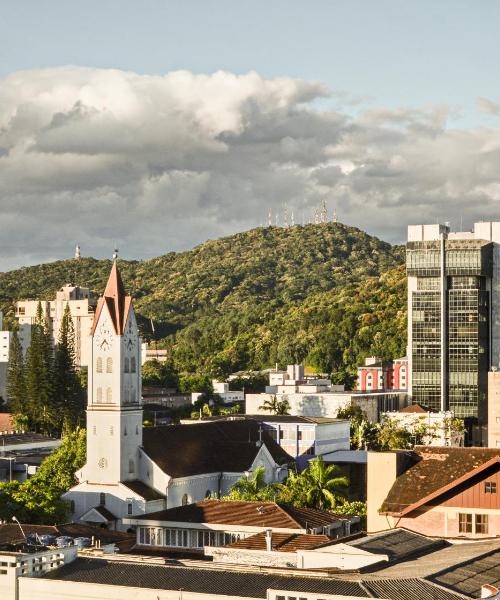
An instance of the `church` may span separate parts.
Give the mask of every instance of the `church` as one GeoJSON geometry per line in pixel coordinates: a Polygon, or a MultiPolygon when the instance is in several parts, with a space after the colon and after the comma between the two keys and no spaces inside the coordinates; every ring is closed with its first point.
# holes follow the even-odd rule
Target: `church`
{"type": "Polygon", "coordinates": [[[73,520],[120,530],[126,529],[122,519],[226,495],[234,483],[243,476],[249,476],[259,466],[265,467],[265,478],[268,483],[281,481],[286,478],[292,458],[254,421],[241,420],[152,427],[143,427],[143,412],[141,404],[141,344],[132,299],[126,292],[115,260],[103,295],[98,302],[91,331],[88,389],[87,422],[87,457],[85,465],[76,475],[79,482],[62,497],[70,503],[73,520]]]}

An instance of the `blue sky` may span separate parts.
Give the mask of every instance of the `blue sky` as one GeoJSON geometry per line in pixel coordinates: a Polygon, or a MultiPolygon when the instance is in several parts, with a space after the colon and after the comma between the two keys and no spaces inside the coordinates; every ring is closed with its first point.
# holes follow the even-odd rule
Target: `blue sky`
{"type": "Polygon", "coordinates": [[[324,81],[332,91],[342,92],[342,101],[364,101],[364,106],[420,106],[430,104],[447,104],[453,109],[451,120],[461,125],[488,124],[488,120],[476,110],[476,97],[500,98],[498,74],[500,70],[500,3],[496,0],[421,0],[417,1],[395,0],[251,0],[88,0],[81,2],[70,0],[3,0],[0,27],[1,50],[0,77],[17,70],[70,64],[130,70],[143,74],[163,74],[174,69],[188,69],[196,73],[211,73],[222,68],[237,74],[255,70],[265,77],[287,76],[324,81]]]}
{"type": "Polygon", "coordinates": [[[500,220],[500,2],[496,0],[342,0],[175,0],[1,0],[0,17],[0,270],[70,256],[77,241],[84,255],[110,256],[115,240],[126,258],[148,258],[266,223],[269,209],[281,225],[286,211],[294,212],[295,222],[310,221],[322,203],[343,222],[395,243],[405,241],[407,223],[448,221],[469,228],[476,219],[500,220]]]}

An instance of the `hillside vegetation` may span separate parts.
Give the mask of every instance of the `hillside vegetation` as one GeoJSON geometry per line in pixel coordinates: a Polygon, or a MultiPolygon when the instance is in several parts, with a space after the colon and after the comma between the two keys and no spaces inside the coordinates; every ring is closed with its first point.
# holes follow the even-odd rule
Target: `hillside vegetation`
{"type": "MultiPolygon", "coordinates": [[[[281,366],[293,361],[302,361],[324,372],[333,372],[337,381],[351,382],[357,364],[367,355],[374,353],[388,358],[405,353],[406,292],[402,248],[392,246],[355,228],[335,223],[286,228],[271,227],[255,229],[203,244],[188,252],[172,253],[147,261],[118,261],[125,284],[134,297],[143,335],[147,338],[152,336],[150,320],[154,321],[157,344],[170,349],[174,367],[179,372],[199,372],[222,376],[234,370],[265,368],[278,362],[281,366]]],[[[13,300],[31,298],[52,298],[57,289],[69,281],[102,292],[110,270],[111,262],[85,258],[78,260],[59,261],[0,274],[0,303],[6,315],[13,315],[13,300]]]]}

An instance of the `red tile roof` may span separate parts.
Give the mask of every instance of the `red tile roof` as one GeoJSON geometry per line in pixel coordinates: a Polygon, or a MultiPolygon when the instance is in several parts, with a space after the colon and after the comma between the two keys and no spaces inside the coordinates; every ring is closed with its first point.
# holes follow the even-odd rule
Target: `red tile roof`
{"type": "Polygon", "coordinates": [[[406,407],[400,410],[399,412],[406,413],[416,413],[420,414],[421,413],[425,413],[430,412],[427,410],[419,404],[414,404],[406,407]]]}
{"type": "Polygon", "coordinates": [[[415,451],[411,454],[415,463],[396,479],[379,512],[397,515],[407,514],[419,506],[436,498],[478,473],[489,466],[500,465],[500,449],[484,448],[432,447],[417,447],[415,451]]]}
{"type": "MultiPolygon", "coordinates": [[[[273,551],[286,552],[295,552],[298,550],[304,550],[313,549],[328,544],[333,540],[326,535],[302,534],[272,533],[271,540],[271,546],[273,551]]],[[[233,543],[226,545],[225,548],[233,549],[241,549],[266,551],[266,535],[263,531],[259,533],[233,543]]]]}
{"type": "Polygon", "coordinates": [[[232,501],[214,500],[205,500],[205,501],[146,514],[136,518],[147,521],[162,521],[192,523],[205,523],[262,527],[267,528],[295,529],[300,530],[317,528],[330,525],[339,521],[349,519],[349,517],[335,515],[329,512],[306,508],[299,509],[286,505],[269,502],[232,501]]]}

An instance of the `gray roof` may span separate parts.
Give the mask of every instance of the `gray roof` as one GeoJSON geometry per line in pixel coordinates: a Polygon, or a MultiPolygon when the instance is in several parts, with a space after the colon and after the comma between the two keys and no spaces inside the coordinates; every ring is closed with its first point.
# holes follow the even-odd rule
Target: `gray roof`
{"type": "Polygon", "coordinates": [[[379,580],[361,580],[357,581],[338,578],[306,577],[302,576],[214,569],[207,568],[179,567],[90,558],[79,558],[44,576],[49,579],[110,585],[117,585],[148,589],[177,590],[181,589],[187,592],[259,598],[267,598],[267,589],[321,594],[342,595],[363,598],[373,597],[394,600],[454,600],[464,597],[427,581],[419,579],[379,580]]]}
{"type": "Polygon", "coordinates": [[[430,578],[438,584],[449,587],[461,593],[475,597],[480,597],[481,585],[489,584],[500,588],[500,540],[497,549],[478,557],[473,558],[458,565],[453,565],[430,578]]]}
{"type": "Polygon", "coordinates": [[[410,556],[414,556],[428,553],[444,547],[448,544],[444,541],[439,539],[434,539],[400,528],[367,536],[346,543],[349,545],[375,554],[388,554],[390,561],[401,560],[410,556]]]}

